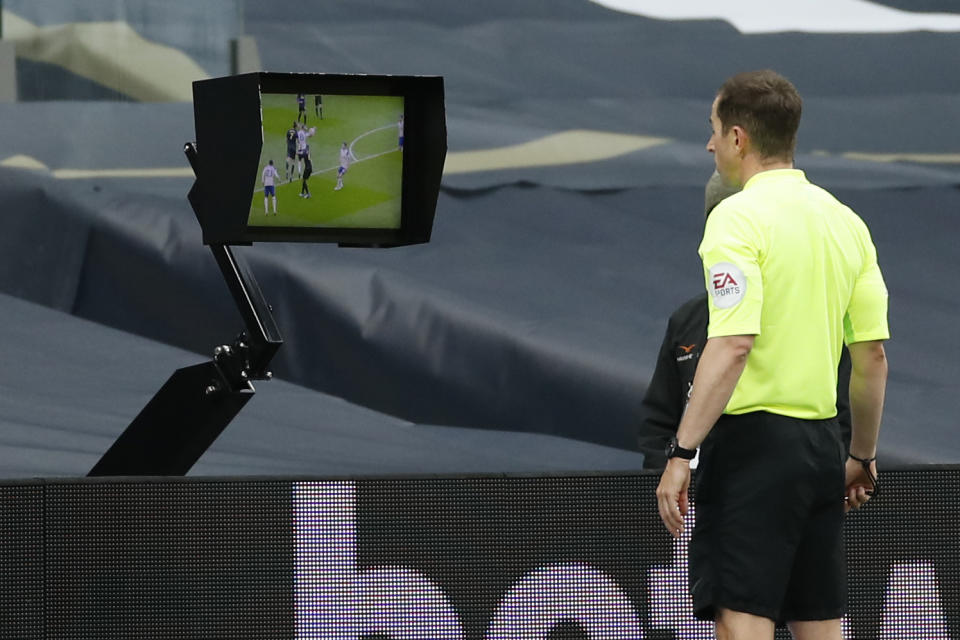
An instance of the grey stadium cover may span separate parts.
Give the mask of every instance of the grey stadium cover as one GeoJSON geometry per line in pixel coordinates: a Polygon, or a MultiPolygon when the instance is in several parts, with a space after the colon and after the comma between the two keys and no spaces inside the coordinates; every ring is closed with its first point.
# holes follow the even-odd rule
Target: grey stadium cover
{"type": "MultiPolygon", "coordinates": [[[[948,1],[833,2],[822,16],[771,14],[758,2],[674,2],[671,11],[644,0],[452,3],[435,0],[375,0],[308,4],[290,1],[248,4],[243,17],[267,70],[443,75],[446,87],[449,151],[431,244],[388,250],[352,250],[323,245],[259,245],[239,250],[258,277],[286,340],[274,363],[279,380],[258,385],[258,394],[193,470],[194,474],[342,474],[388,472],[627,470],[643,466],[633,442],[643,396],[670,311],[703,287],[696,249],[702,225],[703,186],[714,165],[704,149],[710,101],[723,79],[738,70],[771,67],[791,77],[806,99],[796,164],[860,213],[871,227],[891,294],[890,380],[880,454],[887,463],[959,463],[960,348],[956,333],[960,264],[960,127],[960,12],[948,1]]],[[[86,93],[87,101],[31,101],[38,90],[24,81],[19,103],[0,104],[0,300],[6,332],[0,344],[0,477],[84,474],[173,370],[205,360],[213,346],[230,340],[242,326],[184,195],[192,184],[180,144],[194,137],[190,103],[115,101],[117,90],[32,54],[18,57],[18,71],[86,93]]],[[[4,21],[27,41],[30,27],[51,20],[24,5],[4,21]]],[[[207,75],[224,73],[201,52],[188,52],[207,75]]]]}

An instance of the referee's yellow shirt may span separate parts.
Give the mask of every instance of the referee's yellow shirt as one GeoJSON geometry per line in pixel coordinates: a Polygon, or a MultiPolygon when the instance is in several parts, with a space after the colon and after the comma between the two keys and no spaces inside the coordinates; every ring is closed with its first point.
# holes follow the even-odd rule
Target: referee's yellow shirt
{"type": "Polygon", "coordinates": [[[793,169],[763,171],[750,179],[742,191],[722,201],[710,214],[699,250],[703,263],[710,304],[709,336],[756,335],[755,343],[725,413],[737,414],[760,410],[805,419],[822,419],[836,416],[837,369],[843,342],[851,343],[889,338],[887,315],[887,291],[877,261],[876,250],[866,225],[855,213],[824,190],[808,182],[803,172],[793,169]]]}

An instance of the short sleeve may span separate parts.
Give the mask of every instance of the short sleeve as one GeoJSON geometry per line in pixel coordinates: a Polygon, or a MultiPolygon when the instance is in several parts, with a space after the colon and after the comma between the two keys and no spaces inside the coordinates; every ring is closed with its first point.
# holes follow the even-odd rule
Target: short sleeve
{"type": "Polygon", "coordinates": [[[747,215],[736,209],[731,198],[720,204],[709,216],[699,251],[703,263],[705,282],[709,300],[709,320],[708,337],[736,335],[759,335],[761,326],[761,315],[763,299],[763,284],[760,267],[762,251],[762,236],[747,215]]]}
{"type": "Polygon", "coordinates": [[[866,254],[863,268],[855,283],[844,321],[844,340],[848,344],[873,340],[885,340],[890,337],[887,317],[888,307],[888,292],[877,261],[875,248],[868,237],[866,254]]]}

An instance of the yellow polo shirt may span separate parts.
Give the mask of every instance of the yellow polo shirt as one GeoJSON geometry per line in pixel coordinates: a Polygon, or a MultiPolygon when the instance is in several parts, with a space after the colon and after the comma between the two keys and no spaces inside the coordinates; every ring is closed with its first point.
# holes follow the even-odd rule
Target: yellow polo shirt
{"type": "Polygon", "coordinates": [[[875,246],[862,219],[826,191],[808,182],[803,172],[793,169],[764,171],[750,178],[742,191],[725,199],[709,215],[700,249],[710,303],[708,336],[756,335],[755,343],[725,413],[737,414],[760,410],[805,419],[822,419],[836,416],[837,368],[843,344],[889,338],[887,319],[887,291],[878,265],[875,246]]]}

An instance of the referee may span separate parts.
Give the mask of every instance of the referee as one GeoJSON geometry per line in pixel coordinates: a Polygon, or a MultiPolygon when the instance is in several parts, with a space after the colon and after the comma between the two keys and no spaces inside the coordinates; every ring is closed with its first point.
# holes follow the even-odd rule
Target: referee
{"type": "Polygon", "coordinates": [[[660,516],[671,535],[680,535],[688,508],[689,460],[702,442],[697,492],[697,522],[690,545],[690,586],[697,618],[714,621],[718,639],[773,639],[776,623],[786,622],[797,640],[842,640],[840,619],[846,610],[845,562],[841,530],[845,509],[862,506],[877,489],[875,457],[887,372],[883,341],[888,338],[887,293],[869,232],[863,220],[792,166],[802,101],[793,84],[772,70],[736,74],[721,86],[710,112],[712,134],[707,146],[725,183],[744,188],[718,205],[708,218],[700,248],[709,300],[708,340],[696,369],[690,401],[670,446],[657,494],[660,516]],[[849,390],[852,428],[849,451],[844,451],[835,425],[837,367],[843,342],[848,344],[852,366],[849,390]]]}
{"type": "MultiPolygon", "coordinates": [[[[665,445],[675,435],[692,389],[696,367],[706,342],[709,313],[708,293],[702,292],[683,303],[670,315],[654,369],[641,405],[641,416],[637,429],[637,447],[644,454],[643,470],[663,470],[666,464],[665,445]]],[[[848,350],[843,348],[838,368],[837,401],[837,417],[841,438],[846,446],[850,439],[850,417],[848,392],[850,376],[850,359],[848,350]]],[[[724,185],[718,173],[714,172],[705,187],[704,220],[708,217],[716,205],[740,189],[724,185]]]]}

